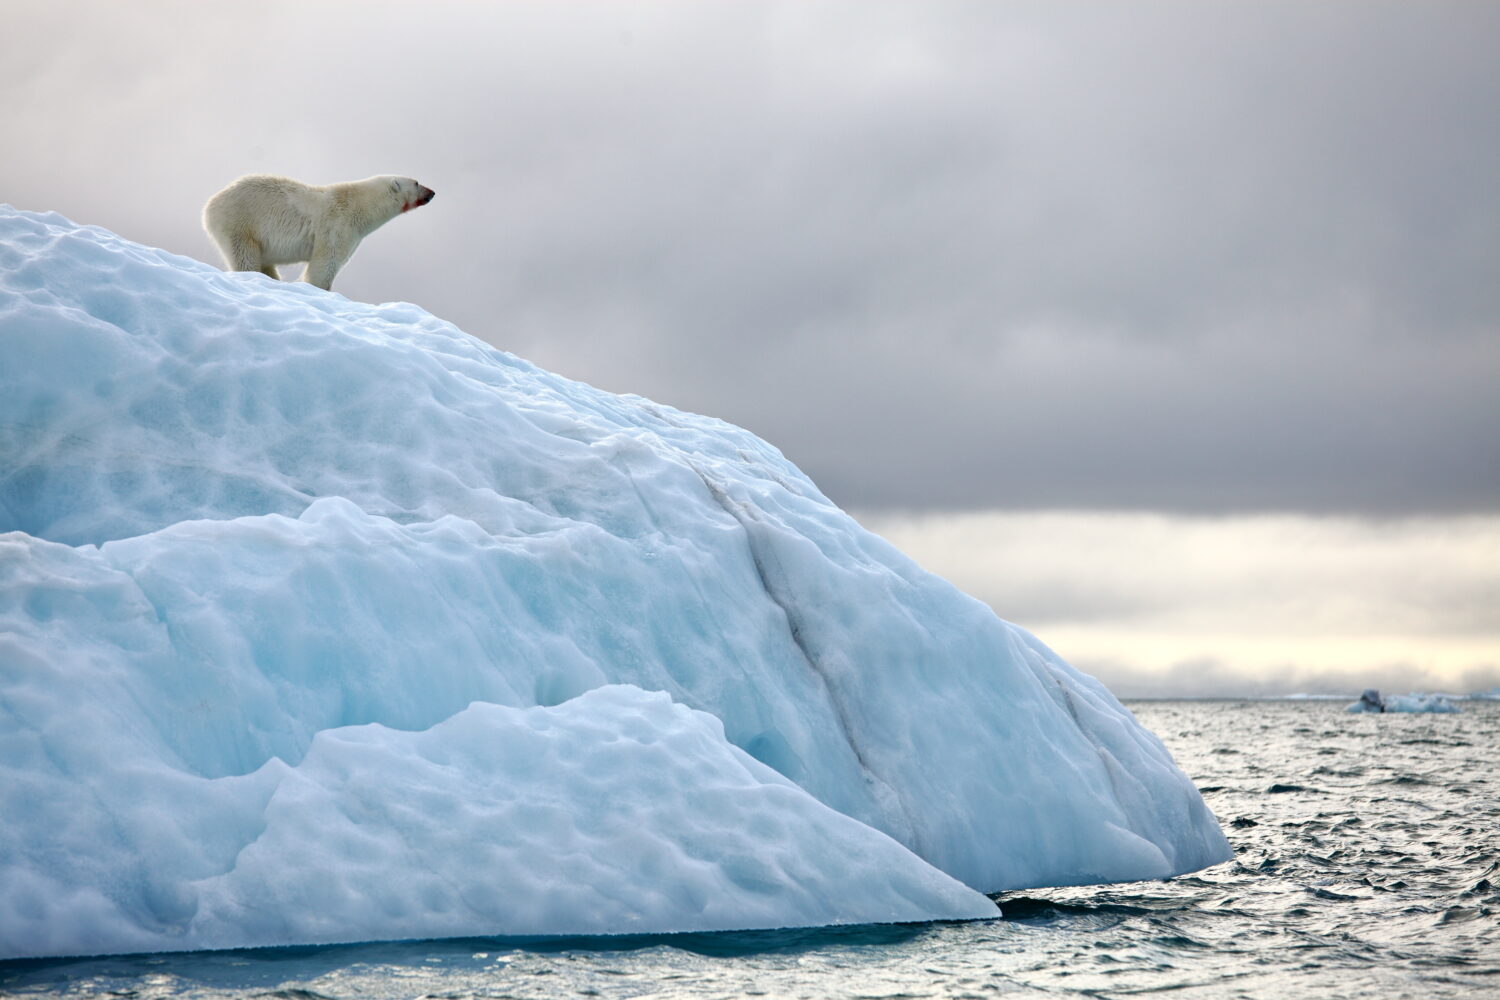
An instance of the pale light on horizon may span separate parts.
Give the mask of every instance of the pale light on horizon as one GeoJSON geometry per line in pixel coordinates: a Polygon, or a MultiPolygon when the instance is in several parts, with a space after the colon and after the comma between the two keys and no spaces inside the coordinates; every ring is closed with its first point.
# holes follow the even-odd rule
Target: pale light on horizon
{"type": "Polygon", "coordinates": [[[1463,693],[1500,686],[1500,516],[1375,519],[1278,515],[1204,517],[1124,512],[988,512],[949,514],[861,514],[860,521],[921,564],[992,607],[999,616],[1027,628],[1074,665],[1095,675],[1123,696],[1263,695],[1355,692],[1370,685],[1395,690],[1443,689],[1463,693]]]}

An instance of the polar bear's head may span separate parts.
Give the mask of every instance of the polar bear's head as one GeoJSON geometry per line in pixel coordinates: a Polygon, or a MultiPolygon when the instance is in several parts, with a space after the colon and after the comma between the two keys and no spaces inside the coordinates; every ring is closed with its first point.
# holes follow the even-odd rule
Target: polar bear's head
{"type": "Polygon", "coordinates": [[[384,179],[388,181],[391,194],[401,200],[400,212],[405,212],[417,207],[425,205],[433,199],[435,192],[411,178],[393,176],[384,179]]]}

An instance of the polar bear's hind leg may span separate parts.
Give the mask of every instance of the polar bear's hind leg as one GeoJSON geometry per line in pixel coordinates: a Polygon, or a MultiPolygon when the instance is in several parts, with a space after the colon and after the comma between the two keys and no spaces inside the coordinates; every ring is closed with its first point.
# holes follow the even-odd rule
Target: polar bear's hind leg
{"type": "Polygon", "coordinates": [[[229,271],[263,272],[274,278],[279,278],[274,266],[264,262],[263,248],[255,238],[247,233],[212,233],[219,246],[229,271]]]}

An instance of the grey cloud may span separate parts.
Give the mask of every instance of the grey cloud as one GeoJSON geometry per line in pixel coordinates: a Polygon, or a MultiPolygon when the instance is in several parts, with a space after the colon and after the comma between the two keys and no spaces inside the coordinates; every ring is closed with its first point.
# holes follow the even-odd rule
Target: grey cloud
{"type": "Polygon", "coordinates": [[[1500,58],[1500,8],[1475,4],[899,4],[861,3],[572,4],[258,5],[254,14],[201,6],[21,5],[0,48],[0,78],[29,97],[0,108],[0,130],[29,138],[0,165],[0,200],[65,213],[186,254],[213,259],[196,217],[205,197],[238,173],[270,169],[317,182],[399,170],[438,189],[434,204],[371,238],[341,277],[339,291],[357,299],[411,299],[476,334],[565,374],[742,423],[778,444],[838,502],[866,508],[1074,507],[1392,513],[1494,510],[1500,497],[1500,408],[1492,402],[1500,356],[1500,58]]]}

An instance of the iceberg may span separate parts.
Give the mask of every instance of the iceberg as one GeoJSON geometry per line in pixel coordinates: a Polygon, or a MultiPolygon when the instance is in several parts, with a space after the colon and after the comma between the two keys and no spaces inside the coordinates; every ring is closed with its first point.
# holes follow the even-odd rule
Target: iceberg
{"type": "Polygon", "coordinates": [[[0,958],[471,935],[669,932],[996,916],[986,891],[1171,877],[1230,858],[1219,823],[1164,748],[1103,686],[852,521],[773,447],[739,427],[554,376],[402,302],[367,306],[309,286],[219,270],[70,220],[0,206],[0,887],[0,958]]]}
{"type": "Polygon", "coordinates": [[[1456,696],[1444,693],[1413,692],[1405,695],[1393,695],[1384,699],[1386,712],[1405,713],[1460,713],[1462,708],[1456,703],[1456,696]]]}
{"type": "Polygon", "coordinates": [[[1377,689],[1365,689],[1359,700],[1347,706],[1346,711],[1352,713],[1458,713],[1462,709],[1455,703],[1458,696],[1440,693],[1430,693],[1414,692],[1403,695],[1391,695],[1382,697],[1377,689]]]}

